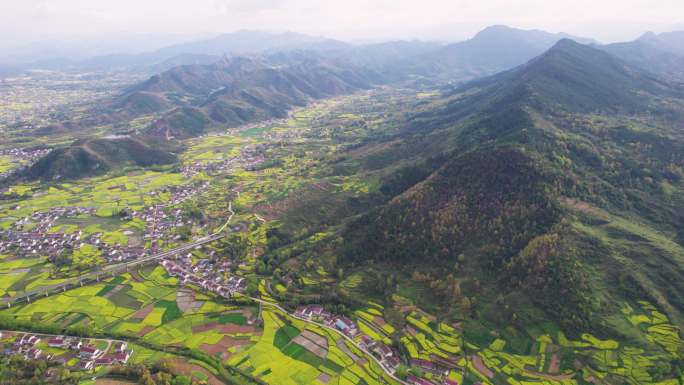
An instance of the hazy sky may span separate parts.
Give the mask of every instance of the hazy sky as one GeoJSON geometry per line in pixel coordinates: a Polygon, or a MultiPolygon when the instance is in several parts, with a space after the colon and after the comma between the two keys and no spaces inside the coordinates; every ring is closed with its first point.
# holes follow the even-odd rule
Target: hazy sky
{"type": "Polygon", "coordinates": [[[556,32],[563,31],[604,40],[619,40],[631,38],[645,29],[661,30],[684,25],[684,0],[57,0],[0,0],[0,32],[3,36],[3,43],[70,37],[86,38],[111,32],[160,33],[188,34],[229,32],[239,29],[289,30],[346,39],[423,38],[462,39],[483,26],[491,24],[505,24],[525,28],[539,28],[556,32]]]}

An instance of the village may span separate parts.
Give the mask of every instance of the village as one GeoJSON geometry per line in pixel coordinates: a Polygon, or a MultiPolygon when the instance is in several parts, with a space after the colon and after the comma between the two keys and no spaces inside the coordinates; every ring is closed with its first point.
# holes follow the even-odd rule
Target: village
{"type": "Polygon", "coordinates": [[[123,341],[69,337],[61,335],[49,335],[7,331],[0,331],[0,347],[3,347],[2,354],[6,356],[20,356],[27,360],[43,359],[49,361],[53,361],[76,370],[90,370],[99,366],[107,366],[115,364],[127,364],[134,350],[128,348],[128,344],[123,341]]]}
{"type": "Polygon", "coordinates": [[[16,148],[0,150],[0,157],[5,157],[17,166],[8,169],[4,172],[0,172],[0,180],[7,178],[29,167],[41,158],[48,154],[52,150],[44,148],[27,149],[16,148]]]}
{"type": "Polygon", "coordinates": [[[192,254],[188,253],[187,255],[178,257],[174,259],[164,259],[161,264],[170,276],[178,278],[181,284],[187,286],[192,285],[215,294],[224,298],[230,298],[236,293],[244,292],[248,283],[246,278],[230,275],[227,279],[226,276],[230,274],[232,262],[228,261],[219,262],[206,259],[199,260],[193,265],[192,254]]]}
{"type": "Polygon", "coordinates": [[[293,316],[302,320],[319,323],[337,330],[355,342],[357,346],[374,356],[389,373],[395,374],[399,366],[403,364],[409,367],[416,368],[425,373],[429,374],[429,380],[417,375],[410,375],[406,376],[406,382],[412,385],[433,385],[437,384],[450,385],[458,385],[450,376],[451,371],[458,370],[458,365],[451,364],[445,365],[439,362],[415,358],[403,359],[399,351],[380,340],[371,338],[368,334],[363,334],[357,322],[363,322],[365,326],[373,328],[373,326],[362,319],[355,321],[343,315],[337,315],[327,310],[323,306],[317,305],[298,306],[293,316]]]}
{"type": "Polygon", "coordinates": [[[116,88],[127,84],[140,78],[138,74],[130,74],[117,71],[112,72],[106,71],[91,74],[86,78],[80,74],[57,71],[34,70],[8,77],[0,77],[0,91],[3,96],[0,100],[0,131],[28,132],[60,119],[66,119],[77,115],[88,108],[89,104],[114,93],[116,88]]]}
{"type": "Polygon", "coordinates": [[[243,168],[246,170],[252,170],[260,164],[264,162],[265,159],[263,155],[264,145],[248,145],[243,148],[239,156],[233,157],[220,161],[207,162],[197,161],[193,161],[183,166],[182,171],[183,175],[187,178],[191,178],[200,173],[205,173],[208,175],[215,175],[224,174],[239,168],[243,168]]]}
{"type": "Polygon", "coordinates": [[[392,373],[395,373],[397,367],[402,363],[399,353],[392,348],[380,341],[375,340],[367,335],[361,333],[360,329],[355,321],[343,315],[338,315],[326,310],[320,305],[299,306],[294,313],[294,317],[304,320],[321,323],[331,328],[336,329],[351,339],[355,340],[359,346],[375,356],[386,369],[392,373]]]}
{"type": "MultiPolygon", "coordinates": [[[[136,226],[142,234],[133,236],[131,229],[123,232],[130,239],[139,238],[136,242],[121,243],[106,241],[102,232],[88,233],[81,229],[68,233],[57,227],[70,218],[96,216],[96,210],[88,207],[56,207],[48,211],[38,212],[17,221],[6,231],[0,234],[0,255],[4,252],[18,256],[48,256],[52,262],[67,248],[79,248],[85,244],[99,249],[105,263],[110,264],[133,261],[151,257],[172,245],[188,240],[188,229],[200,229],[206,225],[183,205],[184,202],[209,190],[209,182],[203,181],[155,190],[147,193],[155,201],[164,201],[134,210],[126,207],[112,215],[125,222],[133,221],[144,226],[136,226]]],[[[395,375],[400,366],[419,368],[417,374],[405,376],[405,382],[414,385],[456,385],[447,378],[451,369],[432,361],[407,358],[387,340],[378,339],[376,335],[367,331],[369,324],[362,319],[329,311],[321,305],[306,305],[288,313],[293,317],[338,331],[357,347],[373,358],[388,373],[395,375]]],[[[74,370],[90,370],[107,365],[127,363],[132,353],[123,342],[98,343],[73,337],[26,335],[5,336],[5,354],[21,356],[28,360],[39,359],[55,360],[74,370]],[[64,349],[64,353],[55,354],[55,349],[64,349]]],[[[219,258],[216,250],[198,246],[191,252],[186,251],[164,256],[159,262],[169,276],[177,279],[179,284],[193,290],[201,290],[227,300],[241,294],[247,295],[250,279],[234,274],[238,269],[234,261],[219,258]]],[[[180,171],[185,178],[192,179],[201,174],[213,176],[227,174],[238,169],[249,171],[260,169],[266,160],[269,144],[243,144],[237,156],[191,159],[184,161],[180,171]]],[[[265,134],[265,139],[273,145],[295,137],[298,133],[294,131],[272,131],[265,134]]],[[[227,135],[236,135],[246,130],[262,127],[263,123],[228,130],[227,135]]],[[[124,191],[127,186],[117,184],[107,189],[124,191]]],[[[251,325],[260,320],[258,316],[253,316],[245,321],[251,325]]]]}
{"type": "MultiPolygon", "coordinates": [[[[97,209],[90,207],[53,207],[46,211],[37,211],[13,223],[8,230],[0,232],[0,254],[9,253],[20,258],[33,257],[47,257],[49,261],[54,262],[67,250],[77,250],[88,244],[99,250],[105,263],[115,263],[131,261],[150,256],[159,251],[164,243],[170,241],[178,241],[182,238],[176,231],[182,227],[192,228],[196,223],[196,219],[190,218],[181,207],[173,207],[206,190],[209,184],[205,183],[200,185],[187,185],[171,188],[171,196],[168,203],[152,205],[139,211],[123,209],[120,217],[124,221],[140,220],[145,224],[141,240],[150,242],[148,248],[141,242],[130,242],[124,245],[119,242],[105,242],[102,232],[86,234],[82,228],[72,232],[54,231],[55,226],[59,225],[61,220],[95,216],[97,209]]],[[[124,230],[123,234],[127,236],[134,233],[130,230],[124,230]]]]}

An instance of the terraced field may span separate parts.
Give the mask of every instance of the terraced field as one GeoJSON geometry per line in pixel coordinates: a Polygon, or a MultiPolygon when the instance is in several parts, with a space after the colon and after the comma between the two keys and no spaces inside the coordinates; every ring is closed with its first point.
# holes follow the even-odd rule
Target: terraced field
{"type": "Polygon", "coordinates": [[[384,381],[395,382],[386,377],[383,371],[373,361],[363,358],[363,353],[336,334],[327,330],[290,317],[277,310],[266,307],[262,313],[264,324],[264,333],[256,344],[231,358],[228,363],[262,378],[268,382],[283,384],[306,384],[311,383],[334,384],[357,384],[362,381],[369,384],[378,384],[384,381]],[[340,343],[345,344],[347,350],[354,353],[350,355],[339,347],[340,343]]]}

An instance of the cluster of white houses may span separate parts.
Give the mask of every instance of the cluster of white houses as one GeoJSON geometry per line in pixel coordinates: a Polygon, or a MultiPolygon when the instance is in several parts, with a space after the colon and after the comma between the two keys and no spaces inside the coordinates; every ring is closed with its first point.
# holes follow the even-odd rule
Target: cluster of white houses
{"type": "Polygon", "coordinates": [[[360,345],[378,358],[384,367],[393,373],[401,363],[401,360],[398,352],[380,341],[375,340],[366,335],[362,335],[360,345]]]}
{"type": "Polygon", "coordinates": [[[230,273],[230,262],[218,262],[205,259],[201,260],[194,264],[190,254],[174,259],[176,260],[167,259],[163,260],[161,264],[170,276],[178,278],[183,285],[192,285],[216,294],[225,298],[230,298],[235,292],[243,292],[247,286],[247,282],[246,278],[232,275],[226,279],[226,274],[230,273]]]}
{"type": "MultiPolygon", "coordinates": [[[[40,341],[46,339],[48,340],[43,342],[50,348],[55,349],[60,349],[69,352],[68,357],[70,358],[75,357],[79,359],[75,366],[80,369],[87,370],[91,369],[97,366],[103,366],[115,364],[125,364],[129,361],[132,351],[127,349],[127,344],[124,342],[114,342],[108,352],[101,350],[94,346],[85,343],[86,340],[77,337],[51,336],[48,337],[25,333],[17,337],[14,342],[4,352],[5,355],[20,355],[29,360],[34,360],[42,358],[49,360],[55,358],[53,354],[43,354],[43,350],[37,347],[40,341]]],[[[61,357],[56,359],[63,364],[66,364],[67,358],[61,357]]]]}
{"type": "Polygon", "coordinates": [[[386,369],[393,373],[401,363],[401,359],[399,353],[382,342],[374,340],[366,335],[361,335],[358,326],[356,322],[342,315],[337,315],[325,310],[321,305],[311,305],[307,306],[301,306],[297,308],[294,314],[297,318],[320,322],[330,327],[335,328],[346,335],[351,338],[360,337],[359,345],[377,358],[386,369]]]}
{"type": "MultiPolygon", "coordinates": [[[[55,260],[66,248],[77,249],[87,244],[99,248],[106,263],[130,261],[149,256],[157,251],[158,242],[167,238],[174,229],[184,226],[193,226],[193,221],[185,217],[182,208],[166,209],[166,205],[153,205],[141,211],[131,211],[125,214],[127,219],[139,218],[145,222],[144,239],[152,241],[152,247],[148,248],[138,245],[123,245],[119,243],[109,244],[102,240],[102,233],[96,233],[85,236],[82,230],[71,233],[50,230],[60,219],[81,216],[93,216],[97,213],[95,208],[78,207],[54,207],[46,211],[36,212],[29,216],[18,220],[7,230],[0,233],[0,253],[10,253],[21,257],[46,256],[51,260],[55,260]]],[[[171,190],[170,204],[177,204],[206,189],[207,183],[197,186],[182,186],[171,190]]]]}
{"type": "MultiPolygon", "coordinates": [[[[380,362],[382,366],[392,373],[396,371],[397,367],[403,362],[399,352],[381,341],[375,340],[367,335],[361,335],[357,324],[352,320],[344,316],[334,314],[326,310],[321,306],[317,305],[299,306],[294,314],[298,318],[323,323],[330,327],[334,327],[349,337],[354,338],[358,337],[359,346],[375,356],[380,362]]],[[[452,368],[447,367],[439,363],[426,360],[412,359],[409,364],[433,375],[433,379],[444,379],[438,383],[446,385],[459,385],[447,378],[449,373],[452,368]]],[[[434,385],[436,383],[419,377],[410,377],[407,382],[416,385],[434,385]]]]}
{"type": "Polygon", "coordinates": [[[130,358],[132,351],[127,349],[127,343],[123,342],[115,342],[113,348],[108,352],[101,350],[94,346],[88,344],[84,344],[83,341],[77,338],[68,338],[61,336],[54,336],[48,342],[48,346],[54,348],[69,349],[75,351],[79,360],[76,366],[81,369],[88,370],[96,366],[104,366],[111,365],[116,363],[121,364],[126,364],[130,358]]]}
{"type": "Polygon", "coordinates": [[[49,260],[53,261],[66,249],[78,249],[86,245],[95,247],[102,251],[102,255],[106,262],[117,262],[136,259],[146,255],[150,252],[143,247],[123,245],[116,243],[111,245],[102,241],[102,233],[95,233],[87,236],[80,230],[72,233],[56,232],[49,231],[49,229],[60,216],[72,216],[86,214],[94,214],[94,209],[72,207],[68,208],[55,208],[46,213],[35,213],[30,217],[20,220],[14,224],[14,228],[0,233],[0,253],[9,253],[21,257],[47,256],[49,260]],[[36,226],[27,231],[16,231],[26,224],[38,222],[36,226]]]}
{"type": "Polygon", "coordinates": [[[354,321],[342,315],[337,315],[325,310],[322,306],[316,305],[310,305],[308,306],[301,306],[297,308],[294,314],[297,318],[316,321],[323,323],[328,326],[335,328],[351,338],[358,336],[360,332],[358,327],[354,321]]]}
{"type": "Polygon", "coordinates": [[[39,159],[48,154],[52,150],[48,149],[23,149],[13,148],[15,149],[0,150],[0,156],[9,156],[13,162],[22,165],[19,167],[13,168],[1,173],[0,174],[0,179],[3,179],[12,175],[16,172],[23,170],[32,165],[39,159]]]}
{"type": "MultiPolygon", "coordinates": [[[[184,218],[183,210],[179,208],[172,209],[167,212],[161,206],[152,206],[144,209],[142,212],[133,211],[130,215],[133,217],[138,217],[145,222],[145,228],[144,239],[152,242],[152,250],[156,251],[159,245],[154,241],[160,241],[166,239],[168,234],[174,229],[186,226],[192,226],[192,220],[184,218]]],[[[177,240],[181,237],[177,235],[177,240]]]]}
{"type": "Polygon", "coordinates": [[[50,232],[49,230],[57,220],[63,217],[72,217],[80,215],[94,215],[95,209],[79,207],[55,207],[45,212],[35,212],[30,216],[18,220],[7,230],[0,234],[0,253],[10,252],[19,256],[46,256],[54,258],[66,247],[77,247],[85,243],[95,243],[99,241],[97,236],[92,236],[85,240],[81,231],[68,234],[61,232],[50,232]]]}
{"type": "MultiPolygon", "coordinates": [[[[65,217],[75,217],[81,215],[94,215],[97,209],[82,207],[63,207],[53,207],[46,211],[35,211],[29,216],[16,221],[10,228],[15,231],[23,231],[26,227],[30,227],[32,231],[44,233],[48,231],[55,223],[58,219],[65,217]]],[[[19,209],[21,207],[15,207],[15,209],[19,209]]]]}
{"type": "MultiPolygon", "coordinates": [[[[13,355],[19,355],[23,356],[27,360],[34,360],[39,358],[43,355],[43,351],[36,346],[42,339],[36,335],[24,334],[19,338],[17,338],[13,344],[9,348],[5,349],[4,354],[8,356],[13,355]]],[[[52,357],[47,357],[45,358],[49,359],[52,357]]]]}
{"type": "Polygon", "coordinates": [[[241,152],[238,156],[218,161],[210,162],[193,162],[184,166],[181,172],[187,177],[191,177],[199,173],[206,173],[212,175],[220,174],[232,171],[238,168],[243,168],[246,170],[251,170],[266,160],[262,154],[265,145],[249,145],[243,147],[241,152]]]}

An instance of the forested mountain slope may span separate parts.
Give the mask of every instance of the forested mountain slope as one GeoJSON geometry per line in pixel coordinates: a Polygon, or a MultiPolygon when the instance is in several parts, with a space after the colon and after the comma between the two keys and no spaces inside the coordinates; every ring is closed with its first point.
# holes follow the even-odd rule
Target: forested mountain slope
{"type": "Polygon", "coordinates": [[[655,73],[667,78],[680,82],[684,81],[684,42],[684,32],[673,32],[657,35],[652,33],[648,33],[633,41],[617,43],[601,46],[600,48],[639,68],[655,73]]]}
{"type": "Polygon", "coordinates": [[[532,303],[533,307],[518,306],[518,310],[501,310],[502,303],[484,301],[481,312],[502,323],[534,321],[532,309],[537,308],[569,329],[579,327],[599,329],[612,327],[601,321],[601,316],[618,311],[620,301],[646,299],[657,303],[681,323],[684,309],[684,190],[684,93],[678,88],[597,49],[564,39],[543,55],[514,70],[469,85],[421,109],[398,139],[404,156],[410,156],[427,177],[417,184],[408,183],[387,203],[347,225],[341,246],[348,262],[375,261],[443,275],[447,272],[460,276],[469,295],[492,299],[501,292],[506,303],[532,303]],[[436,166],[427,167],[429,157],[442,159],[436,166]]]}

